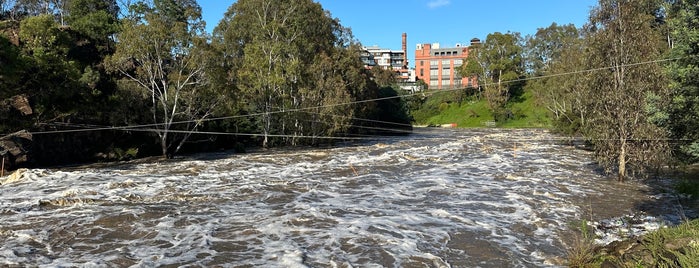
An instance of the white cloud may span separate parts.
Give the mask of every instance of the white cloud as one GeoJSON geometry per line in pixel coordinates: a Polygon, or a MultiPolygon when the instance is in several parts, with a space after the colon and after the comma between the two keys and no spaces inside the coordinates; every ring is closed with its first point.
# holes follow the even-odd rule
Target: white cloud
{"type": "Polygon", "coordinates": [[[449,5],[450,4],[450,0],[432,0],[426,5],[431,9],[433,9],[449,5]]]}

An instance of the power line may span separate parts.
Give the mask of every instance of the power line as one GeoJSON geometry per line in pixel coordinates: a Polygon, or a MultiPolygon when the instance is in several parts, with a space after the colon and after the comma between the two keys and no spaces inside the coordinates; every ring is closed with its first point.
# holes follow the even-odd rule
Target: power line
{"type": "MultiPolygon", "coordinates": [[[[236,115],[189,120],[177,121],[170,124],[171,125],[201,122],[207,122],[250,117],[284,113],[301,112],[305,112],[318,109],[339,107],[400,98],[411,97],[421,95],[430,95],[439,92],[446,92],[460,90],[462,89],[443,89],[441,90],[426,91],[400,95],[341,103],[299,108],[287,109],[278,109],[277,111],[263,112],[241,115],[236,115]]],[[[120,126],[102,126],[86,127],[79,129],[44,131],[29,132],[32,134],[44,134],[67,133],[93,131],[112,130],[135,131],[142,131],[145,127],[149,131],[165,131],[161,129],[153,129],[151,128],[166,125],[163,123],[152,123],[147,124],[120,126]]],[[[500,83],[511,83],[541,79],[569,75],[592,72],[611,69],[621,67],[628,67],[679,60],[688,57],[681,57],[640,62],[621,65],[596,68],[568,72],[556,74],[538,76],[508,80],[500,83]]],[[[401,125],[400,123],[354,118],[356,120],[380,123],[401,125]]],[[[485,83],[481,86],[487,86],[494,85],[497,83],[485,83]]],[[[166,130],[169,132],[178,132],[175,130],[166,130]]],[[[244,133],[236,133],[242,137],[244,133]]],[[[263,134],[248,134],[251,135],[265,135],[263,134]]],[[[267,137],[273,137],[269,133],[267,137]]],[[[401,124],[406,126],[408,124],[401,124]]],[[[190,133],[190,131],[185,132],[190,133]]]]}
{"type": "MultiPolygon", "coordinates": [[[[254,114],[217,117],[203,119],[200,121],[214,121],[249,117],[256,116],[282,113],[306,111],[315,109],[330,108],[360,104],[364,103],[408,97],[419,96],[417,95],[433,94],[439,92],[446,92],[459,90],[461,89],[443,89],[424,92],[417,92],[409,94],[400,95],[371,99],[355,101],[344,103],[323,105],[311,107],[289,109],[287,110],[280,110],[268,112],[252,113],[254,114]]],[[[569,75],[606,70],[621,67],[630,67],[647,64],[658,63],[682,59],[688,57],[680,57],[676,58],[662,59],[657,60],[626,64],[615,66],[602,67],[568,72],[557,74],[546,75],[502,81],[501,83],[512,83],[533,80],[555,77],[569,75]]],[[[173,122],[173,124],[188,123],[196,122],[199,120],[192,120],[190,121],[183,121],[173,122]]],[[[484,83],[483,86],[495,85],[497,83],[484,83]]],[[[154,126],[161,125],[163,124],[151,124],[147,126],[154,126]]]]}

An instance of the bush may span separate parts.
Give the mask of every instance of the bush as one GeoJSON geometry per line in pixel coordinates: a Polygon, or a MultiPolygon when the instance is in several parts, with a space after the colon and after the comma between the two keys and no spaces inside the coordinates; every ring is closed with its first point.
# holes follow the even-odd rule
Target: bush
{"type": "Polygon", "coordinates": [[[687,179],[686,179],[679,181],[674,187],[677,193],[687,195],[691,197],[689,198],[695,199],[699,198],[699,181],[695,180],[687,179]]]}

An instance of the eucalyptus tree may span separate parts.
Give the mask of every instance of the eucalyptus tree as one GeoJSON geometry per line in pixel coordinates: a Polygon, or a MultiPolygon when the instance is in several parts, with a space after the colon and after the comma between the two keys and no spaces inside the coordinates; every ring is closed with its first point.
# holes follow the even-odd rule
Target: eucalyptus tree
{"type": "Polygon", "coordinates": [[[553,116],[555,128],[564,132],[571,133],[578,131],[585,117],[585,110],[582,104],[582,96],[585,74],[580,72],[583,64],[585,49],[582,32],[572,24],[562,25],[554,23],[545,28],[539,28],[533,36],[528,36],[525,49],[527,72],[531,79],[527,82],[526,90],[532,92],[541,106],[546,107],[553,116]]]}
{"type": "Polygon", "coordinates": [[[16,12],[25,14],[29,16],[35,16],[44,14],[48,15],[52,15],[56,17],[57,21],[60,25],[65,26],[65,19],[67,15],[67,7],[71,0],[14,0],[14,6],[13,8],[16,12]]]}
{"type": "Polygon", "coordinates": [[[373,77],[375,82],[381,87],[385,87],[395,85],[397,81],[398,74],[389,67],[387,69],[377,65],[371,69],[371,73],[373,77]]]}
{"type": "Polygon", "coordinates": [[[524,49],[527,68],[527,71],[535,75],[542,75],[551,70],[553,63],[561,59],[561,55],[565,49],[574,41],[581,38],[580,32],[573,24],[559,25],[554,22],[549,26],[545,28],[539,28],[533,36],[527,36],[526,41],[526,45],[524,49]]]}
{"type": "MultiPolygon", "coordinates": [[[[329,62],[340,55],[347,56],[341,52],[343,29],[319,4],[309,0],[240,0],[233,4],[228,10],[214,32],[216,44],[223,50],[224,62],[230,70],[230,82],[235,85],[236,93],[241,95],[240,99],[245,102],[249,113],[259,115],[258,127],[263,137],[262,146],[267,147],[272,144],[271,136],[290,137],[280,141],[295,144],[298,137],[321,133],[327,133],[326,129],[337,129],[322,122],[308,122],[318,118],[314,116],[309,116],[309,112],[319,112],[321,106],[332,98],[334,103],[349,102],[351,95],[338,92],[331,94],[337,90],[346,90],[350,82],[343,77],[340,67],[329,62]]],[[[352,116],[345,111],[352,110],[345,106],[344,115],[352,116]]]]}
{"type": "Polygon", "coordinates": [[[497,32],[488,35],[485,42],[471,47],[466,60],[466,64],[463,65],[461,71],[462,76],[475,76],[479,79],[478,83],[483,89],[483,94],[487,101],[490,108],[496,115],[496,120],[504,119],[505,111],[505,106],[514,90],[521,86],[522,83],[512,82],[521,78],[524,74],[523,61],[523,49],[520,44],[521,38],[519,33],[504,33],[497,32]]]}
{"type": "Polygon", "coordinates": [[[201,7],[193,0],[154,0],[150,2],[139,1],[130,6],[129,15],[121,21],[121,30],[118,34],[115,53],[107,60],[111,68],[136,85],[142,90],[150,101],[153,131],[158,136],[163,156],[170,156],[177,153],[192,133],[198,129],[219,103],[221,95],[211,91],[205,73],[205,64],[208,53],[207,36],[204,31],[204,23],[201,17],[201,7]]]}
{"type": "Polygon", "coordinates": [[[584,96],[590,112],[583,128],[586,135],[591,138],[595,148],[597,158],[608,172],[617,172],[619,181],[625,180],[631,172],[642,172],[646,168],[659,163],[667,156],[668,148],[666,139],[668,133],[651,122],[648,111],[650,104],[661,105],[667,101],[667,81],[660,66],[655,61],[661,58],[665,48],[664,39],[658,28],[656,16],[660,1],[652,0],[600,0],[599,5],[592,10],[588,29],[586,61],[588,68],[598,70],[591,73],[586,95],[584,96]]]}

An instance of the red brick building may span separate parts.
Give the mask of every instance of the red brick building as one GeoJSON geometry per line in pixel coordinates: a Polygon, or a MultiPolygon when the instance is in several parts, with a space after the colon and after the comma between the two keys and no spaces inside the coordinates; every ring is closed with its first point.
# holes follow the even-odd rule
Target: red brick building
{"type": "MultiPolygon", "coordinates": [[[[429,89],[451,89],[473,87],[477,87],[477,81],[475,77],[463,77],[459,74],[459,70],[464,63],[469,51],[469,46],[463,46],[458,43],[455,47],[443,48],[437,43],[432,44],[417,44],[415,54],[415,68],[417,78],[425,82],[429,89]]],[[[477,39],[472,39],[471,45],[481,41],[477,39]]]]}

